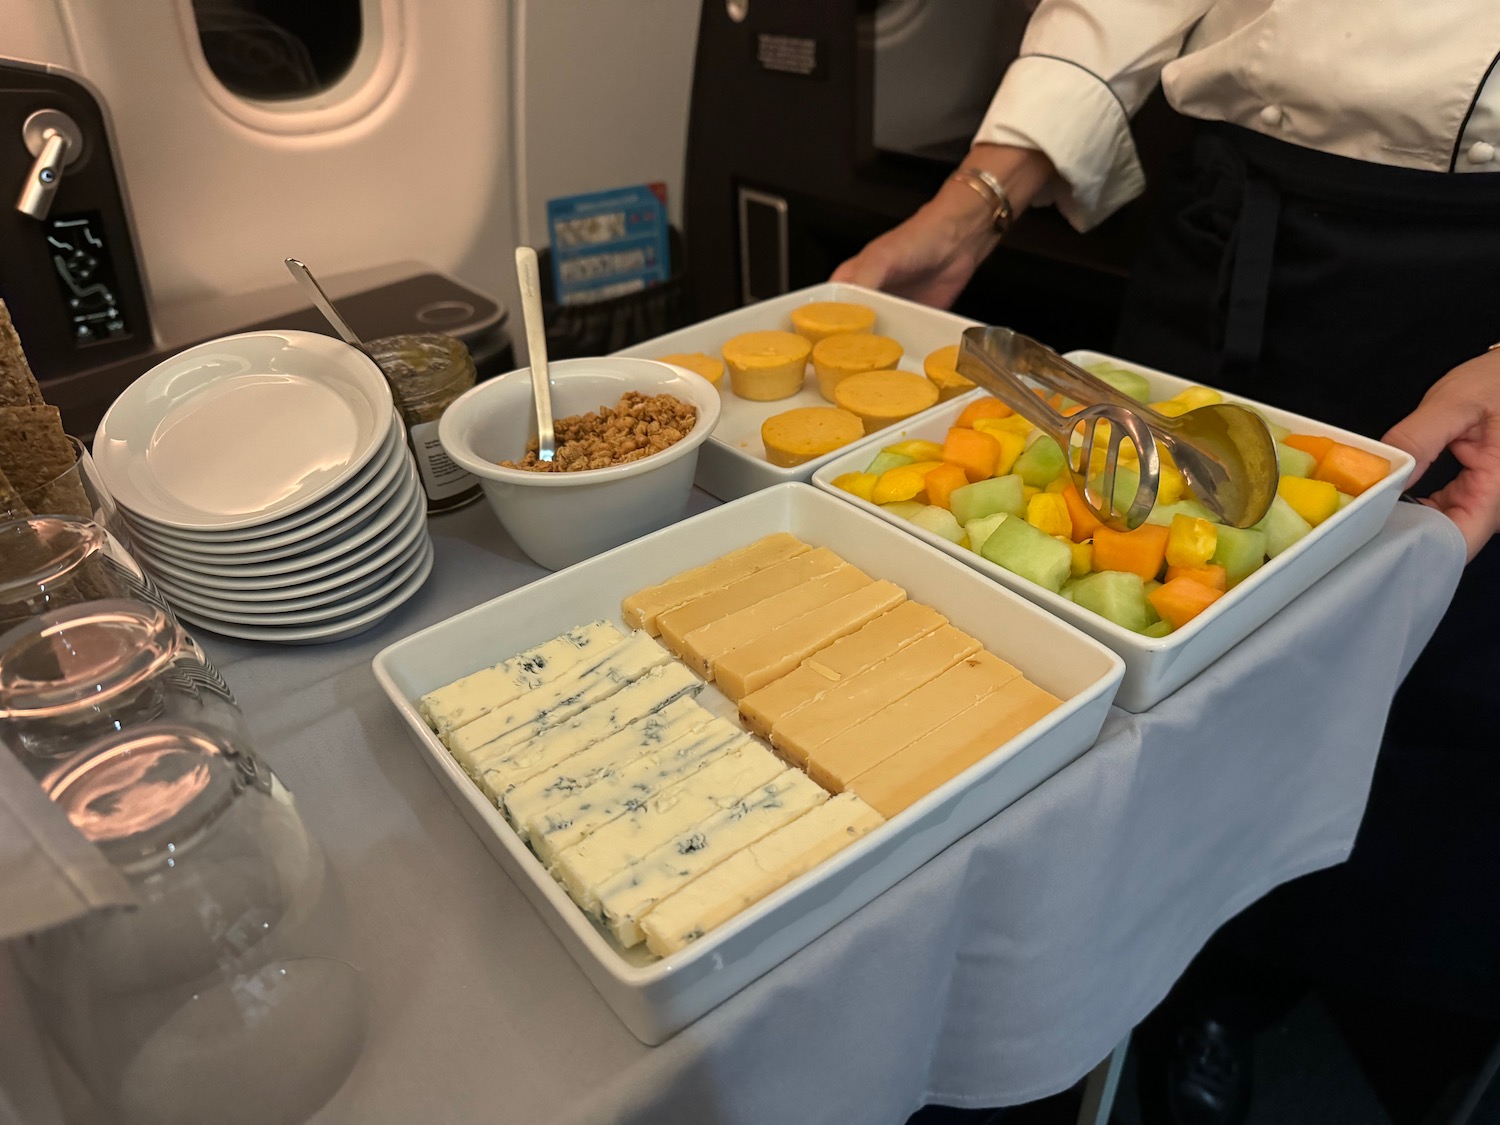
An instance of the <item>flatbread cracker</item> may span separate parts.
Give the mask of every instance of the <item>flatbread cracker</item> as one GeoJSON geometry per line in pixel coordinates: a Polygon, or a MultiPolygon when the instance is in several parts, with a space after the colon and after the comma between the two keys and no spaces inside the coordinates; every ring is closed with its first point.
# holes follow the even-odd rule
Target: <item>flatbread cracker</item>
{"type": "Polygon", "coordinates": [[[29,366],[4,301],[0,299],[0,406],[38,406],[45,403],[40,388],[29,366]]]}
{"type": "Polygon", "coordinates": [[[0,406],[0,469],[33,514],[64,514],[92,517],[92,510],[77,473],[71,471],[77,462],[74,450],[64,432],[59,411],[54,406],[0,406]]]}

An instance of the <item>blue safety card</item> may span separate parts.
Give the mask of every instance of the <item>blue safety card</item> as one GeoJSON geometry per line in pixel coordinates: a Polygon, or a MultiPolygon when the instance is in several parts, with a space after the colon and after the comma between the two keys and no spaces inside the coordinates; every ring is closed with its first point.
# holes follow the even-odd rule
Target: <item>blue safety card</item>
{"type": "Polygon", "coordinates": [[[583,304],[637,291],[670,278],[665,184],[649,184],[553,199],[547,205],[554,289],[557,301],[562,304],[583,304]]]}

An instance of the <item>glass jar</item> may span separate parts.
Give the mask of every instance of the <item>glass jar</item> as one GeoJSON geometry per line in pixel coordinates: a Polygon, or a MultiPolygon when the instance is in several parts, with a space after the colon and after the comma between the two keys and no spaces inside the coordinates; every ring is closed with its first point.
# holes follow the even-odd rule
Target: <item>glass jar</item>
{"type": "Polygon", "coordinates": [[[430,513],[454,509],[476,500],[482,494],[478,480],[451,460],[437,439],[440,416],[455,399],[474,386],[477,377],[473,360],[463,342],[446,334],[431,333],[385,337],[369,342],[368,350],[387,377],[409,437],[409,443],[420,473],[430,513]]]}

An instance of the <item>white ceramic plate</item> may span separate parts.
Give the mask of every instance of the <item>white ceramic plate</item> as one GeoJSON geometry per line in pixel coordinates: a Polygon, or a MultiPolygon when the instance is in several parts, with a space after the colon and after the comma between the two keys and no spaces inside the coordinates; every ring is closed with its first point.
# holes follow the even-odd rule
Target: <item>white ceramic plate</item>
{"type": "MultiPolygon", "coordinates": [[[[1096,738],[1123,669],[1117,655],[1002,587],[870,515],[794,482],[759,492],[603,554],[425,629],[381,651],[374,661],[375,674],[408,726],[424,758],[484,843],[508,871],[616,1014],[644,1043],[659,1043],[794,953],[1082,753],[1096,738]],[[627,952],[577,908],[425,725],[414,704],[425,693],[596,617],[622,625],[619,610],[623,596],[776,531],[789,531],[809,543],[828,546],[872,576],[897,581],[913,599],[930,604],[1064,702],[1062,707],[866,837],[679,953],[656,961],[640,947],[627,952]]],[[[709,709],[732,718],[735,708],[710,685],[698,698],[709,709]]]]}
{"type": "Polygon", "coordinates": [[[158,584],[169,601],[223,621],[259,625],[309,625],[333,618],[347,616],[376,603],[388,596],[414,572],[423,555],[432,552],[431,542],[424,536],[420,536],[400,556],[380,572],[343,589],[305,599],[291,599],[286,602],[246,602],[219,598],[215,596],[162,583],[158,584]]]}
{"type": "Polygon", "coordinates": [[[174,545],[164,545],[139,538],[135,541],[145,553],[154,557],[164,557],[191,571],[245,577],[288,573],[346,557],[350,550],[383,533],[409,507],[414,492],[422,491],[415,465],[406,465],[403,478],[388,494],[306,540],[265,551],[248,551],[242,554],[200,553],[174,545]]]}
{"type": "MultiPolygon", "coordinates": [[[[881,446],[906,437],[941,441],[974,392],[932,416],[847,449],[819,469],[812,479],[818,487],[883,519],[1014,590],[1091,635],[1123,656],[1127,670],[1115,703],[1131,712],[1143,712],[1189,681],[1375,535],[1385,523],[1413,467],[1413,459],[1403,451],[1359,435],[1245,399],[1234,399],[1256,407],[1269,419],[1297,433],[1324,435],[1391,460],[1392,473],[1292,546],[1247,577],[1187,625],[1163,638],[1148,638],[1132,632],[973,553],[833,486],[832,481],[845,472],[862,471],[881,446]]],[[[1154,399],[1164,399],[1191,385],[1189,381],[1096,352],[1079,350],[1066,357],[1081,365],[1102,361],[1140,372],[1149,379],[1154,399]]]]}
{"type": "Polygon", "coordinates": [[[317,594],[353,583],[401,556],[426,529],[425,496],[417,489],[399,518],[369,542],[320,566],[262,577],[247,578],[225,577],[223,573],[185,569],[153,556],[149,564],[154,576],[194,593],[235,601],[281,600],[317,594]]]}
{"type": "Polygon", "coordinates": [[[382,373],[367,356],[340,341],[313,332],[251,332],[197,345],[147,371],[120,395],[99,424],[92,452],[107,486],[124,509],[171,528],[228,530],[258,525],[307,506],[347,481],[375,454],[392,426],[392,396],[382,373]]]}
{"type": "Polygon", "coordinates": [[[405,430],[397,418],[374,455],[351,477],[335,489],[311,504],[288,515],[248,527],[229,530],[184,529],[169,527],[134,513],[126,513],[132,525],[161,540],[211,550],[258,546],[258,540],[291,532],[321,519],[326,527],[326,517],[367,503],[369,498],[389,486],[397,467],[406,454],[405,430]]]}
{"type": "Polygon", "coordinates": [[[184,554],[206,557],[273,558],[299,553],[315,542],[327,542],[338,535],[341,528],[346,528],[372,513],[398,488],[411,459],[404,444],[399,444],[383,462],[375,476],[337,508],[324,512],[314,519],[269,535],[261,535],[259,529],[250,529],[245,538],[220,538],[212,540],[146,524],[126,514],[126,519],[135,537],[155,547],[168,548],[184,554]]]}
{"type": "MultiPolygon", "coordinates": [[[[623,350],[614,354],[654,359],[667,354],[701,352],[718,357],[726,340],[743,332],[775,329],[790,330],[790,311],[813,301],[847,301],[868,305],[877,312],[874,332],[896,339],[905,349],[899,368],[922,374],[924,357],[939,348],[959,342],[962,331],[978,322],[873,290],[841,283],[824,283],[752,305],[623,350]]],[[[722,407],[719,422],[701,450],[694,483],[711,494],[727,501],[778,483],[809,480],[818,467],[838,455],[838,451],[791,468],[776,466],[767,461],[760,435],[761,424],[772,415],[803,406],[829,406],[819,392],[809,364],[805,385],[797,395],[773,402],[755,402],[737,397],[730,388],[727,372],[721,385],[722,407]]],[[[908,419],[908,425],[919,421],[925,414],[908,419]]]]}
{"type": "Polygon", "coordinates": [[[176,615],[189,625],[225,636],[240,639],[285,644],[308,644],[329,643],[350,638],[368,630],[415,595],[430,575],[433,563],[433,555],[430,549],[422,555],[422,560],[414,573],[385,600],[353,615],[306,626],[268,626],[224,621],[179,608],[176,615]]]}

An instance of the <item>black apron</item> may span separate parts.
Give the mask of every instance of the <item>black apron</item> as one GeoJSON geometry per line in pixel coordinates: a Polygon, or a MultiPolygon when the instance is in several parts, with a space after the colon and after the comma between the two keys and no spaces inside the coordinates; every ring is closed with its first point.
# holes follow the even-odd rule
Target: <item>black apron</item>
{"type": "MultiPolygon", "coordinates": [[[[1164,196],[1155,236],[1133,275],[1116,350],[1122,356],[1376,438],[1416,407],[1428,385],[1500,339],[1500,173],[1456,175],[1380,166],[1300,148],[1232,126],[1205,125],[1164,196]]],[[[1408,1000],[1500,1017],[1500,744],[1500,547],[1491,544],[1468,566],[1452,606],[1393,703],[1366,814],[1349,862],[1283,886],[1226,927],[1218,940],[1335,985],[1381,990],[1408,1000]]],[[[1446,456],[1414,491],[1423,495],[1449,479],[1457,466],[1446,456]]]]}

